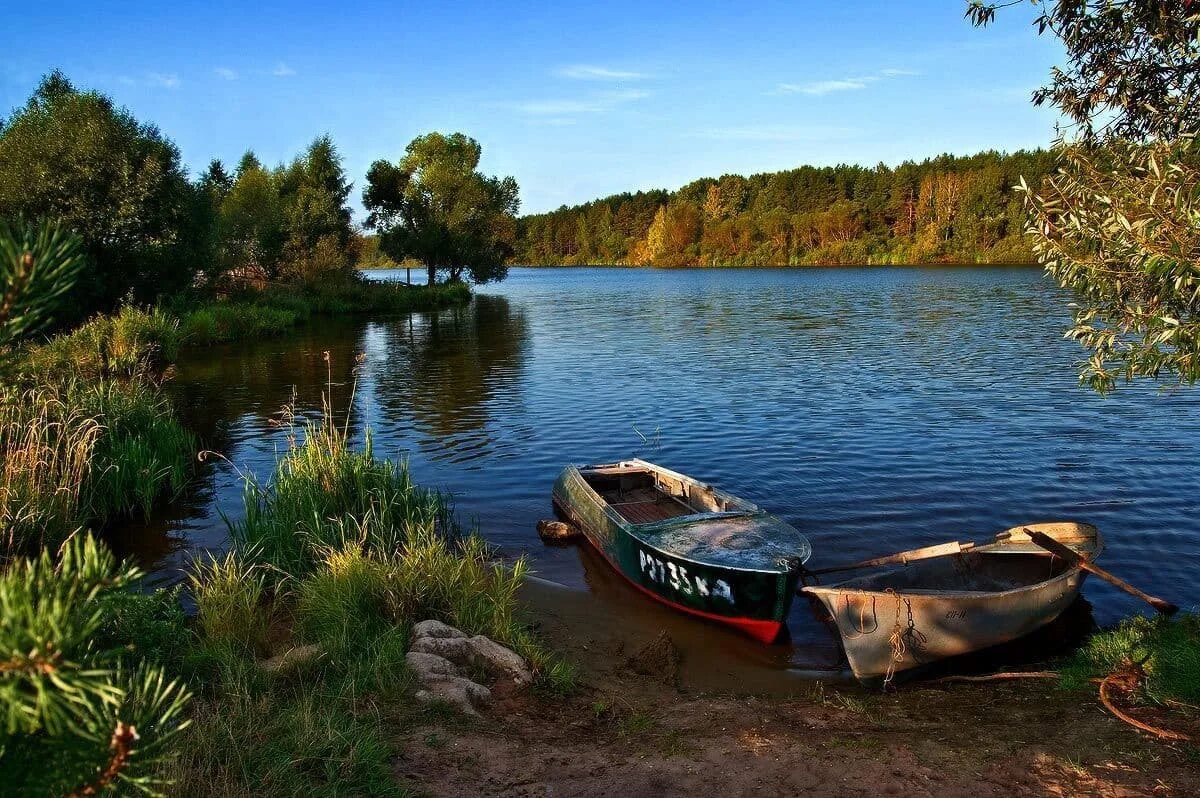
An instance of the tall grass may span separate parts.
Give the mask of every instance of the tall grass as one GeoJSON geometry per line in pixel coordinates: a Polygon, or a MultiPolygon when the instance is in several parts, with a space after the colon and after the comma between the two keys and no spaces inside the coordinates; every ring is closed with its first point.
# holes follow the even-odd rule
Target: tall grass
{"type": "Polygon", "coordinates": [[[70,406],[56,392],[46,389],[0,390],[0,527],[3,531],[3,554],[33,551],[47,543],[55,544],[67,538],[86,514],[83,486],[90,473],[92,454],[103,429],[96,419],[79,408],[70,406]]]}
{"type": "Polygon", "coordinates": [[[186,740],[159,775],[176,783],[178,794],[201,796],[303,795],[407,796],[392,773],[389,740],[397,725],[421,712],[411,697],[413,678],[404,661],[412,622],[435,617],[473,634],[485,634],[521,652],[542,675],[542,690],[562,694],[574,688],[574,670],[551,658],[519,619],[517,591],[527,571],[523,558],[508,566],[498,563],[482,538],[458,531],[446,496],[415,486],[406,466],[375,457],[368,441],[363,451],[352,450],[327,401],[323,418],[295,431],[268,484],[247,481],[245,519],[231,525],[234,551],[195,570],[191,582],[198,609],[199,639],[185,662],[206,684],[186,740]],[[269,617],[272,661],[259,663],[269,617]]]}
{"type": "Polygon", "coordinates": [[[155,385],[144,379],[118,381],[102,379],[91,383],[71,382],[64,389],[68,404],[78,407],[102,424],[103,432],[94,446],[91,468],[83,489],[90,517],[98,519],[137,512],[148,513],[161,497],[177,495],[185,486],[197,444],[196,437],[181,425],[170,402],[155,385]]]}
{"type": "Polygon", "coordinates": [[[180,327],[187,345],[204,345],[272,337],[287,331],[308,316],[293,309],[251,302],[222,302],[203,306],[186,314],[180,327]]]}
{"type": "Polygon", "coordinates": [[[161,780],[173,782],[173,794],[201,798],[257,798],[261,796],[313,796],[319,798],[358,796],[365,798],[405,798],[412,794],[397,781],[392,769],[392,756],[378,706],[364,706],[349,686],[322,683],[306,685],[275,681],[265,687],[237,681],[223,685],[220,694],[197,701],[192,725],[185,733],[174,758],[159,770],[161,780]]]}
{"type": "Polygon", "coordinates": [[[266,638],[267,622],[263,607],[264,581],[261,570],[230,552],[222,558],[214,558],[196,563],[189,578],[189,583],[197,609],[197,624],[206,641],[218,646],[239,647],[252,651],[259,649],[266,638]]]}
{"type": "Polygon", "coordinates": [[[153,372],[175,361],[183,339],[178,318],[160,307],[147,310],[127,304],[115,314],[96,316],[72,332],[54,337],[42,345],[31,347],[24,356],[23,369],[26,373],[40,377],[69,374],[78,378],[127,377],[153,372]]]}
{"type": "Polygon", "coordinates": [[[232,536],[281,574],[303,576],[315,569],[326,551],[343,549],[354,543],[376,553],[394,552],[417,530],[449,531],[453,525],[450,504],[442,494],[415,486],[405,465],[374,458],[369,435],[363,451],[354,451],[348,446],[346,429],[333,422],[331,409],[326,405],[323,421],[306,423],[300,444],[294,436],[292,446],[279,463],[271,483],[264,487],[252,479],[247,481],[244,520],[232,526],[232,536]]]}
{"type": "Polygon", "coordinates": [[[56,546],[77,528],[117,515],[149,510],[155,500],[182,490],[196,445],[193,436],[180,425],[170,405],[152,384],[140,379],[121,381],[101,379],[88,383],[72,380],[62,384],[44,383],[25,388],[0,390],[0,523],[4,531],[4,554],[29,553],[43,546],[56,546]]]}
{"type": "Polygon", "coordinates": [[[398,283],[369,281],[360,277],[307,285],[278,285],[256,292],[246,292],[222,301],[179,303],[180,329],[185,345],[204,345],[249,340],[277,336],[317,315],[347,315],[359,313],[395,313],[436,310],[469,302],[471,295],[470,288],[461,283],[426,286],[410,286],[398,283]]]}
{"type": "Polygon", "coordinates": [[[405,625],[424,618],[439,618],[472,633],[485,634],[515,647],[540,665],[546,658],[517,619],[517,591],[528,570],[524,558],[508,566],[496,562],[487,544],[475,534],[463,535],[454,522],[451,504],[444,494],[415,486],[406,463],[394,463],[374,456],[369,433],[363,451],[349,447],[346,427],[337,425],[327,401],[321,422],[307,421],[301,433],[292,435],[290,449],[282,458],[271,481],[264,487],[251,478],[247,482],[244,519],[231,525],[232,536],[242,550],[266,567],[277,582],[298,579],[299,615],[303,631],[327,642],[347,639],[346,617],[361,625],[364,618],[385,618],[389,624],[405,625]]]}

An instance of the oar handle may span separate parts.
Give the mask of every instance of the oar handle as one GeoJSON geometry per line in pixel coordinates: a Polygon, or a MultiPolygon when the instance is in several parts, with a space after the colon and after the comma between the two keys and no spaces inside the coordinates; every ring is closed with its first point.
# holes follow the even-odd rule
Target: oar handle
{"type": "Polygon", "coordinates": [[[1042,548],[1114,585],[1119,588],[1143,600],[1164,615],[1172,615],[1180,609],[1170,602],[1146,593],[1101,568],[1063,544],[1040,531],[1023,528],[1032,541],[1042,548]]]}

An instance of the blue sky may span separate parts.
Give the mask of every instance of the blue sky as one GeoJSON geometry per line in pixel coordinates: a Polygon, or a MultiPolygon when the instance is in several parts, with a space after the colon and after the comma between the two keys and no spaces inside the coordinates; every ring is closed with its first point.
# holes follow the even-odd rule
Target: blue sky
{"type": "Polygon", "coordinates": [[[1044,146],[1053,137],[1054,114],[1031,106],[1028,97],[1062,55],[1056,41],[1036,36],[1024,6],[1002,13],[995,26],[977,31],[963,17],[963,0],[880,2],[633,3],[620,0],[594,4],[294,2],[247,5],[182,1],[169,4],[78,2],[6,4],[6,44],[0,60],[0,109],[20,105],[45,71],[60,67],[80,86],[100,89],[174,138],[193,173],[217,156],[232,164],[250,147],[268,164],[290,159],[319,133],[332,135],[359,192],[366,167],[377,157],[397,158],[411,137],[432,130],[466,132],[484,144],[484,170],[518,178],[525,213],[626,190],[678,186],[697,177],[782,169],[804,164],[895,162],[942,153],[1044,146]]]}

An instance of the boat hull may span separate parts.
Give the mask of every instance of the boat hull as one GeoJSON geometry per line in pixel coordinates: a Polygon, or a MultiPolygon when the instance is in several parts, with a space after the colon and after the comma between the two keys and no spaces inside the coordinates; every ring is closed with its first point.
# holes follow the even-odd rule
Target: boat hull
{"type": "Polygon", "coordinates": [[[1018,639],[1054,621],[1076,598],[1086,574],[1075,568],[1060,577],[1030,588],[989,594],[948,596],[901,592],[851,591],[806,587],[803,591],[821,600],[840,632],[848,664],[858,679],[868,680],[912,669],[943,659],[973,652],[1018,639]],[[892,645],[892,635],[898,628],[901,632],[905,648],[900,652],[892,645]],[[910,608],[913,634],[903,635],[909,627],[910,608]]]}
{"type": "Polygon", "coordinates": [[[628,523],[592,491],[575,467],[568,467],[555,482],[553,497],[557,511],[581,530],[585,538],[608,562],[614,569],[643,594],[674,609],[702,619],[731,627],[763,643],[774,643],[784,627],[799,579],[799,564],[776,570],[741,569],[715,565],[682,556],[649,543],[637,534],[637,527],[628,523]]]}

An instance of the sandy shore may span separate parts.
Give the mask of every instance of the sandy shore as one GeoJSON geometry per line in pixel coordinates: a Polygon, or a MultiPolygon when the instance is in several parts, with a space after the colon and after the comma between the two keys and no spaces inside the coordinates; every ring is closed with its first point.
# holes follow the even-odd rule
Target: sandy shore
{"type": "Polygon", "coordinates": [[[396,774],[433,796],[737,796],[746,795],[877,796],[1151,796],[1200,794],[1200,750],[1147,738],[1106,713],[1093,696],[1067,693],[1044,681],[946,685],[910,684],[889,695],[868,691],[844,681],[790,671],[774,649],[738,647],[703,625],[665,614],[621,613],[621,605],[535,581],[528,590],[545,638],[581,667],[581,689],[567,700],[525,693],[501,701],[483,721],[438,720],[419,726],[399,740],[396,774]]]}

